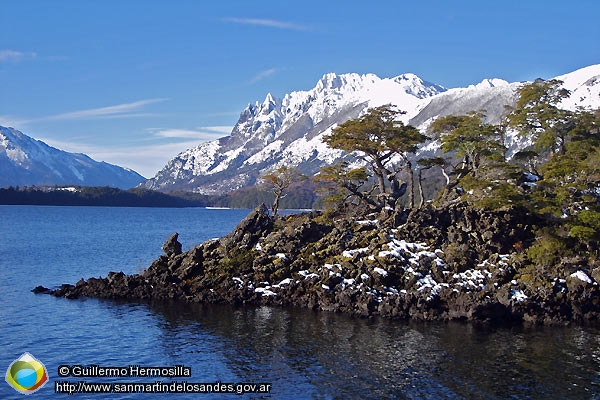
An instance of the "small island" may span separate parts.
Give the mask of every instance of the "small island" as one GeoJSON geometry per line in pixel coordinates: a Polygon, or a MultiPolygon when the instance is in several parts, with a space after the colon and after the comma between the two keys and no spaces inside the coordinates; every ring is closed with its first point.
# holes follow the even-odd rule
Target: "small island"
{"type": "Polygon", "coordinates": [[[276,194],[271,211],[263,204],[252,211],[229,235],[198,245],[183,253],[176,232],[163,245],[164,253],[140,274],[109,273],[106,278],[92,278],[50,290],[40,286],[33,291],[69,298],[86,297],[137,300],[170,300],[190,302],[295,306],[350,314],[356,316],[424,320],[463,320],[508,323],[561,324],[598,321],[600,312],[600,110],[569,112],[556,106],[568,94],[557,81],[538,81],[521,87],[519,102],[500,125],[487,124],[483,112],[439,118],[430,125],[428,136],[396,120],[399,112],[388,106],[371,109],[361,117],[339,125],[324,141],[330,146],[359,156],[365,163],[359,168],[347,162],[324,167],[315,179],[327,197],[325,210],[279,217],[278,204],[286,188],[302,175],[284,166],[264,178],[276,194]],[[505,136],[508,129],[518,130],[529,144],[509,155],[505,136]],[[429,141],[439,141],[446,157],[425,157],[420,146],[429,141]],[[435,192],[428,200],[422,174],[439,175],[435,192]]]}

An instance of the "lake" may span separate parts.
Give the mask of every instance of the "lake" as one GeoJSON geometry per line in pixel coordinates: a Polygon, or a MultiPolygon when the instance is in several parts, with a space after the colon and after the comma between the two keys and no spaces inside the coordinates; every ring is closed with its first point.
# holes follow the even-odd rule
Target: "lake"
{"type": "MultiPolygon", "coordinates": [[[[2,336],[0,363],[3,375],[13,361],[27,351],[45,365],[50,381],[31,398],[147,398],[147,393],[55,394],[56,385],[65,382],[114,383],[113,390],[129,382],[151,386],[186,381],[184,385],[222,385],[251,390],[255,384],[268,384],[270,393],[241,395],[220,393],[173,394],[174,398],[305,398],[326,399],[348,398],[437,399],[600,399],[600,327],[484,327],[466,323],[421,323],[352,318],[344,315],[291,308],[241,307],[163,303],[136,303],[89,299],[71,300],[30,293],[36,285],[51,287],[94,276],[106,276],[109,271],[140,272],[162,253],[161,246],[168,236],[177,231],[184,249],[230,232],[249,210],[15,206],[0,206],[0,300],[0,332],[2,336]],[[76,367],[188,367],[192,376],[174,378],[161,376],[59,377],[59,366],[76,367]]],[[[0,384],[0,399],[24,398],[5,382],[0,384]]],[[[168,397],[160,394],[149,398],[168,397]]]]}

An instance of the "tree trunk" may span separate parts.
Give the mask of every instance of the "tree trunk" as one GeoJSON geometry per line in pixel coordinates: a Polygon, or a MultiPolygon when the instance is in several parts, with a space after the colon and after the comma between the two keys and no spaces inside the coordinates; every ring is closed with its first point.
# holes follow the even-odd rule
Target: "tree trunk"
{"type": "Polygon", "coordinates": [[[449,186],[450,184],[450,178],[448,174],[446,173],[445,169],[441,166],[440,168],[442,173],[446,180],[446,186],[449,186]]]}
{"type": "Polygon", "coordinates": [[[275,193],[275,197],[271,210],[274,216],[277,216],[277,214],[279,206],[280,199],[282,195],[283,192],[281,191],[277,191],[273,193],[275,193]]]}
{"type": "Polygon", "coordinates": [[[377,180],[380,193],[382,196],[386,193],[385,186],[385,181],[384,174],[381,169],[377,169],[375,172],[375,173],[377,180]]]}
{"type": "Polygon", "coordinates": [[[420,197],[419,205],[418,208],[421,209],[424,203],[424,196],[422,184],[422,168],[420,168],[418,174],[418,186],[420,197]]]}
{"type": "Polygon", "coordinates": [[[412,168],[412,164],[411,162],[407,160],[405,169],[406,168],[408,172],[409,177],[408,180],[408,190],[409,204],[409,208],[413,209],[415,205],[414,192],[414,172],[412,168]]]}

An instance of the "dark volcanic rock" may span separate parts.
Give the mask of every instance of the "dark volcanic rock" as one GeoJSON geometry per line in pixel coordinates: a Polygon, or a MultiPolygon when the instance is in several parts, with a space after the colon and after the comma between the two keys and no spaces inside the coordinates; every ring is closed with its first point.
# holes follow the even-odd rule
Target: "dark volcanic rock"
{"type": "Polygon", "coordinates": [[[182,252],[182,246],[180,242],[178,240],[178,233],[173,233],[175,234],[171,235],[163,245],[162,248],[166,255],[170,257],[181,254],[182,252]]]}
{"type": "Polygon", "coordinates": [[[40,285],[31,290],[33,293],[38,294],[51,294],[52,292],[52,290],[43,286],[40,285]]]}
{"type": "Polygon", "coordinates": [[[231,248],[235,246],[249,248],[254,245],[255,245],[259,237],[272,228],[274,219],[270,216],[266,205],[262,204],[254,210],[236,227],[232,233],[222,238],[220,241],[225,248],[231,248]]]}
{"type": "MultiPolygon", "coordinates": [[[[537,221],[523,210],[516,208],[499,211],[478,210],[463,204],[454,204],[444,208],[428,207],[410,212],[366,215],[362,213],[326,216],[317,212],[274,218],[263,204],[254,210],[228,235],[218,240],[210,240],[183,253],[176,233],[168,238],[163,247],[164,253],[141,274],[128,275],[112,272],[105,278],[91,278],[50,291],[53,295],[72,298],[80,296],[129,299],[173,299],[190,302],[279,305],[347,313],[361,317],[380,316],[387,318],[430,320],[460,320],[560,324],[576,321],[598,320],[600,316],[600,288],[597,281],[598,269],[574,272],[572,267],[564,268],[561,276],[538,276],[539,284],[534,284],[519,249],[525,248],[535,239],[532,228],[537,221]]],[[[35,293],[49,293],[48,288],[36,287],[35,293]]]]}

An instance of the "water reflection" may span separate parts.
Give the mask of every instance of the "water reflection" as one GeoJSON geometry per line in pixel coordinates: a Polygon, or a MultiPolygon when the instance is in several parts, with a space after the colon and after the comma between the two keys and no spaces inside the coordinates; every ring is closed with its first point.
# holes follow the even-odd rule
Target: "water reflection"
{"type": "Polygon", "coordinates": [[[318,313],[306,310],[263,307],[238,308],[210,305],[176,305],[163,303],[150,306],[163,320],[161,340],[166,349],[175,359],[188,358],[206,369],[205,377],[273,383],[275,397],[351,398],[514,398],[518,399],[561,398],[600,398],[600,331],[594,327],[508,328],[483,328],[461,323],[408,323],[395,321],[361,320],[330,313],[318,313]]]}

